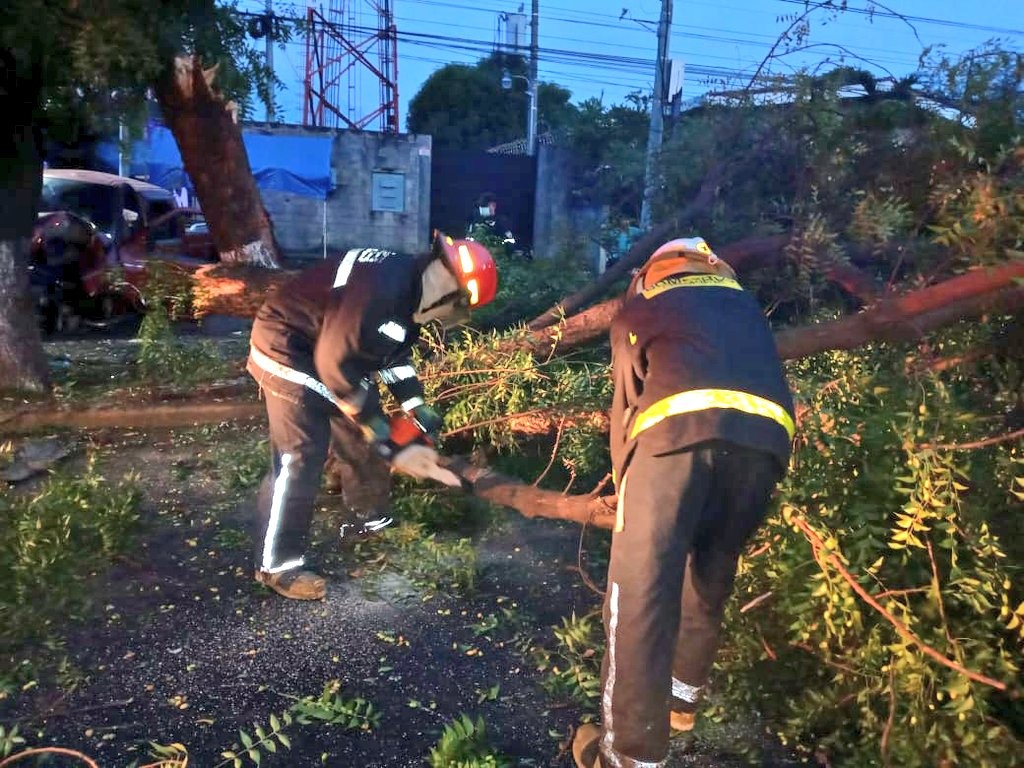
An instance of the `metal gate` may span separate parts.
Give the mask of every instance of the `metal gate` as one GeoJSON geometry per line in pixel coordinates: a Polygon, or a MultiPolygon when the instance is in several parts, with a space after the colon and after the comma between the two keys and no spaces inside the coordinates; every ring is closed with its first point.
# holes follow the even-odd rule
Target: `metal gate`
{"type": "Polygon", "coordinates": [[[535,184],[536,180],[536,158],[523,155],[501,155],[477,151],[434,148],[432,153],[431,170],[431,226],[456,236],[463,235],[475,212],[478,198],[485,193],[492,193],[498,201],[498,216],[506,217],[518,243],[529,247],[533,246],[535,184]]]}

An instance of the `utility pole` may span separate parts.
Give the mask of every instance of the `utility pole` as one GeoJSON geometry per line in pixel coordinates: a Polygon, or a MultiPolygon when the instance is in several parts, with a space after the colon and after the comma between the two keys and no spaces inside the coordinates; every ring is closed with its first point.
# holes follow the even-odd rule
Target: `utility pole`
{"type": "Polygon", "coordinates": [[[673,0],[662,0],[658,32],[658,48],[645,169],[645,179],[640,221],[640,227],[645,230],[649,228],[651,223],[651,204],[654,196],[655,174],[655,160],[662,143],[665,84],[665,71],[668,53],[669,30],[671,25],[673,0]]]}
{"type": "MultiPolygon", "coordinates": [[[[274,70],[273,53],[274,22],[272,0],[266,0],[265,8],[266,14],[266,21],[265,50],[266,64],[271,77],[273,77],[274,70]]],[[[265,119],[267,123],[271,122],[274,116],[273,98],[274,90],[272,82],[269,89],[269,100],[266,107],[265,119]]]]}
{"type": "Polygon", "coordinates": [[[539,0],[532,0],[530,73],[529,78],[529,109],[527,139],[527,152],[529,156],[535,156],[537,149],[537,108],[538,86],[538,51],[539,29],[539,0]]]}

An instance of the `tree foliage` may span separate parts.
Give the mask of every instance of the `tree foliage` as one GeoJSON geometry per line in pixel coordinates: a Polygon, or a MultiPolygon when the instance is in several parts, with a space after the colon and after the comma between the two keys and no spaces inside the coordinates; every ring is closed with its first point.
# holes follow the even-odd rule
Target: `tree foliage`
{"type": "MultiPolygon", "coordinates": [[[[921,352],[896,348],[856,353],[826,353],[790,367],[805,410],[793,469],[780,495],[779,511],[768,520],[742,562],[729,620],[730,640],[719,665],[715,718],[728,717],[729,710],[754,706],[781,740],[809,753],[823,748],[842,765],[942,765],[1011,766],[1022,747],[1021,704],[991,685],[968,678],[965,669],[993,678],[1012,691],[1018,680],[1024,606],[1014,575],[1024,555],[1019,543],[1024,460],[1018,442],[1008,441],[974,451],[969,443],[1006,409],[1014,407],[1022,373],[1019,361],[1000,358],[975,369],[908,373],[901,368],[905,355],[921,352]],[[839,566],[890,615],[884,615],[855,592],[839,566]],[[896,630],[893,620],[902,623],[920,642],[910,642],[896,630]],[[926,645],[957,667],[942,664],[922,651],[926,645]]],[[[975,343],[978,330],[964,327],[942,335],[932,343],[943,352],[954,352],[975,343]]]]}
{"type": "MultiPolygon", "coordinates": [[[[1024,408],[1020,316],[995,312],[974,323],[963,322],[910,345],[874,346],[855,352],[825,352],[790,365],[789,375],[802,407],[797,452],[775,510],[742,560],[709,715],[728,722],[754,719],[788,747],[833,765],[971,766],[1010,768],[1024,747],[1020,660],[1024,644],[1024,597],[1019,582],[1024,465],[1019,436],[1024,408]]],[[[662,156],[661,216],[684,207],[714,167],[726,167],[714,207],[690,224],[716,244],[746,236],[786,232],[789,244],[771,260],[744,265],[744,283],[758,291],[775,324],[783,326],[831,319],[975,270],[1014,264],[1024,249],[1024,149],[1021,144],[1016,56],[990,51],[978,67],[978,53],[960,62],[940,61],[914,79],[887,88],[854,69],[788,81],[788,104],[747,99],[693,111],[680,121],[662,156]]],[[[453,372],[445,384],[452,430],[476,427],[478,451],[507,444],[513,418],[536,402],[567,415],[549,462],[562,470],[542,482],[560,488],[578,464],[593,472],[604,463],[565,452],[606,440],[598,428],[589,432],[573,404],[601,401],[603,393],[569,374],[556,351],[539,370],[533,357],[495,357],[503,342],[480,340],[438,352],[438,369],[453,372]]],[[[606,359],[584,355],[589,377],[606,375],[606,359]]]]}
{"type": "MultiPolygon", "coordinates": [[[[409,132],[432,135],[436,147],[483,150],[525,136],[529,99],[525,80],[529,72],[522,57],[495,53],[473,65],[449,64],[433,72],[410,102],[407,123],[409,132]],[[512,87],[507,91],[502,88],[501,81],[505,70],[512,76],[512,87]]],[[[538,87],[538,132],[561,128],[571,117],[570,92],[554,84],[540,83],[538,87]]]]}
{"type": "Polygon", "coordinates": [[[576,199],[581,202],[608,205],[613,216],[638,220],[642,201],[647,139],[649,127],[649,98],[636,93],[628,96],[625,104],[606,106],[597,98],[587,99],[579,105],[567,133],[567,141],[573,148],[573,159],[576,178],[576,199]]]}
{"type": "Polygon", "coordinates": [[[245,22],[234,2],[218,3],[213,0],[82,0],[78,2],[55,2],[51,0],[14,0],[4,6],[7,18],[0,30],[0,50],[4,55],[5,76],[14,89],[29,97],[34,124],[45,129],[52,138],[71,140],[109,129],[125,116],[139,118],[151,85],[173,65],[175,55],[182,52],[196,53],[210,65],[221,64],[218,80],[223,91],[238,103],[243,114],[253,107],[253,95],[266,102],[273,77],[260,55],[247,44],[245,22]]]}

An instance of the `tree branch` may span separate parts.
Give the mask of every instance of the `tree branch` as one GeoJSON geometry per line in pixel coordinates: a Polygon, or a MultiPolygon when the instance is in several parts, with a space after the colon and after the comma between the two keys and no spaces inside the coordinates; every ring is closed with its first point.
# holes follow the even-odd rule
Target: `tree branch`
{"type": "Polygon", "coordinates": [[[971,442],[956,444],[958,443],[937,444],[927,443],[917,446],[921,449],[942,450],[973,450],[982,448],[1001,443],[1010,441],[1024,437],[1024,428],[1006,434],[987,438],[971,442]]]}
{"type": "Polygon", "coordinates": [[[828,550],[818,533],[799,514],[793,514],[790,519],[793,525],[801,531],[811,544],[816,560],[824,559],[838,572],[860,598],[888,621],[903,640],[916,646],[925,654],[942,665],[978,682],[1001,691],[1006,691],[1008,687],[1006,683],[973,671],[946,657],[927,644],[896,617],[882,606],[857,580],[844,565],[835,553],[828,550]]]}
{"type": "Polygon", "coordinates": [[[978,269],[927,288],[882,301],[866,311],[830,322],[781,331],[776,334],[776,343],[783,359],[797,359],[830,349],[852,349],[873,341],[906,341],[918,338],[930,331],[961,319],[978,316],[988,310],[1008,311],[1024,305],[1024,289],[1015,284],[1024,277],[1024,261],[1014,261],[995,268],[978,269]]]}
{"type": "Polygon", "coordinates": [[[43,755],[61,755],[73,758],[84,763],[91,768],[99,768],[98,764],[93,760],[84,754],[74,750],[58,747],[46,747],[30,749],[10,756],[0,762],[0,768],[5,768],[25,758],[43,755]]]}
{"type": "MultiPolygon", "coordinates": [[[[543,357],[555,349],[560,353],[592,343],[605,336],[623,301],[623,296],[617,296],[580,313],[544,327],[533,329],[527,340],[536,355],[543,357]]],[[[788,235],[752,236],[726,245],[715,252],[737,271],[745,271],[752,264],[760,265],[765,257],[778,254],[789,239],[788,235]]],[[[642,251],[648,255],[657,246],[652,246],[650,250],[642,251]]],[[[635,247],[643,245],[643,239],[635,247]]],[[[613,269],[624,263],[620,261],[613,269]]],[[[569,298],[564,303],[569,304],[569,298]]]]}
{"type": "Polygon", "coordinates": [[[592,495],[570,495],[533,487],[520,480],[486,468],[476,467],[463,457],[449,457],[446,462],[447,466],[472,484],[472,494],[496,504],[511,508],[528,518],[544,518],[568,521],[609,529],[615,525],[615,498],[592,495]]]}

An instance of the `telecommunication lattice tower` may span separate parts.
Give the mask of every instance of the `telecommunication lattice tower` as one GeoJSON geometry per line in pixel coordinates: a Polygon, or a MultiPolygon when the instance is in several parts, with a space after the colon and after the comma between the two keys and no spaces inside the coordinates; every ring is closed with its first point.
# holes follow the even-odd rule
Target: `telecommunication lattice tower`
{"type": "Polygon", "coordinates": [[[397,33],[394,18],[392,0],[330,0],[328,9],[307,7],[306,66],[304,88],[303,124],[307,126],[343,128],[362,130],[378,119],[380,132],[395,133],[399,132],[397,33]],[[379,92],[379,103],[367,113],[363,111],[362,100],[367,87],[375,98],[379,92]]]}

